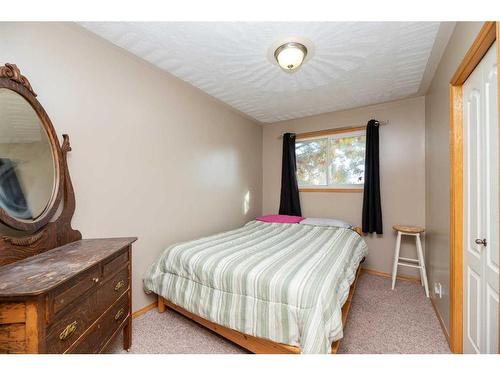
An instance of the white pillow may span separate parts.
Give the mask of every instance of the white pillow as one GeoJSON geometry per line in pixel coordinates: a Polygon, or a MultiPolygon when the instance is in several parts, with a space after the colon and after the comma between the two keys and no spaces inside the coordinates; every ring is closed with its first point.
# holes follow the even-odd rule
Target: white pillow
{"type": "Polygon", "coordinates": [[[317,218],[306,218],[299,223],[302,224],[310,225],[323,226],[329,226],[345,228],[352,229],[352,225],[345,221],[339,219],[317,218]]]}

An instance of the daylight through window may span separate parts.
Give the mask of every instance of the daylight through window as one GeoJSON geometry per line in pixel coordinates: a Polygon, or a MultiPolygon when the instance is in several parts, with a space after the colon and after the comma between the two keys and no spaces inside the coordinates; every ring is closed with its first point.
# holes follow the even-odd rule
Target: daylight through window
{"type": "Polygon", "coordinates": [[[297,174],[298,183],[299,187],[351,188],[362,188],[364,183],[365,142],[366,143],[365,131],[354,131],[354,132],[334,134],[327,136],[305,139],[297,139],[296,144],[297,174]]]}

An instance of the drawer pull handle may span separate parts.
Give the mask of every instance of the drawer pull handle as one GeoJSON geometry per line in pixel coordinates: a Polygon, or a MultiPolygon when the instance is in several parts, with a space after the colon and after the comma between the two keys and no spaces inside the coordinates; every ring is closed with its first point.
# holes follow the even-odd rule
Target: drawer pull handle
{"type": "Polygon", "coordinates": [[[117,282],[114,288],[115,291],[119,291],[120,289],[124,287],[125,283],[125,281],[123,280],[121,280],[117,282]]]}
{"type": "Polygon", "coordinates": [[[125,312],[123,308],[121,308],[116,314],[114,318],[117,322],[120,318],[122,318],[125,312]]]}
{"type": "Polygon", "coordinates": [[[98,283],[99,282],[99,278],[98,277],[94,277],[93,279],[92,277],[92,281],[95,283],[98,283]]]}
{"type": "Polygon", "coordinates": [[[60,333],[59,338],[62,341],[64,341],[71,337],[76,330],[78,325],[77,321],[75,321],[70,324],[66,326],[64,330],[60,333]]]}

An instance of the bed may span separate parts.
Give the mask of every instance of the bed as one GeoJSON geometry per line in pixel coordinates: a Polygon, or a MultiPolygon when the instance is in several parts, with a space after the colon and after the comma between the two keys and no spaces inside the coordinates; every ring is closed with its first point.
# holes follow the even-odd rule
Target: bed
{"type": "Polygon", "coordinates": [[[171,246],[164,251],[148,270],[143,278],[145,291],[157,294],[160,313],[167,306],[255,353],[336,353],[342,336],[361,263],[367,253],[367,247],[357,228],[353,229],[312,225],[269,223],[254,220],[238,229],[171,246]]]}

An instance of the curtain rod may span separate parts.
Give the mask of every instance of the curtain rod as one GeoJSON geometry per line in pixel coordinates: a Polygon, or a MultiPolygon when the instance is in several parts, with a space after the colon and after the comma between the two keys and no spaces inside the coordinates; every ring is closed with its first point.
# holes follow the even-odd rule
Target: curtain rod
{"type": "MultiPolygon", "coordinates": [[[[342,127],[327,129],[320,130],[316,131],[301,133],[296,133],[296,138],[303,138],[314,137],[318,136],[338,133],[347,132],[351,130],[361,130],[367,126],[365,125],[342,127]]],[[[384,126],[389,124],[388,119],[383,121],[378,121],[379,126],[384,126]]],[[[288,133],[295,133],[293,132],[286,131],[278,137],[283,139],[283,134],[288,133]]]]}

